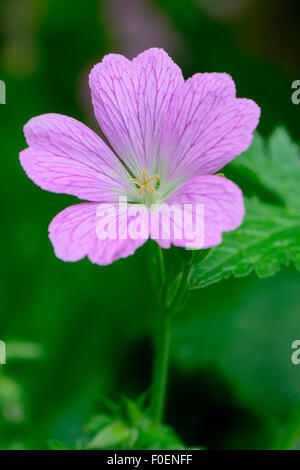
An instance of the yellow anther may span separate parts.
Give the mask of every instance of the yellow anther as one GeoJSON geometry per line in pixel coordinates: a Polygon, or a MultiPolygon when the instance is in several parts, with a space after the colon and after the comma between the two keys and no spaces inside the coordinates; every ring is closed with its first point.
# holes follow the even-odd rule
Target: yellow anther
{"type": "Polygon", "coordinates": [[[157,175],[152,176],[148,180],[147,176],[147,172],[146,170],[142,170],[142,179],[132,178],[132,182],[140,186],[138,193],[139,197],[142,197],[143,191],[147,190],[150,195],[153,195],[155,192],[154,188],[150,185],[150,183],[154,183],[159,180],[159,176],[157,175]]]}

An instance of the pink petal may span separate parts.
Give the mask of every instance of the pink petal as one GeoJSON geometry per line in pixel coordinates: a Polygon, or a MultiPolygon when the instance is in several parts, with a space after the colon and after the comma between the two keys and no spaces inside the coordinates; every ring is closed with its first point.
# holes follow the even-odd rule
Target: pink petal
{"type": "Polygon", "coordinates": [[[118,195],[123,193],[130,185],[130,177],[118,159],[109,148],[92,130],[73,118],[57,114],[45,114],[32,119],[24,126],[24,132],[29,148],[20,153],[20,161],[26,173],[36,184],[45,189],[53,192],[71,194],[83,199],[94,201],[108,201],[117,200],[118,195]]]}
{"type": "Polygon", "coordinates": [[[252,133],[259,122],[260,110],[253,100],[235,98],[235,86],[230,76],[223,74],[197,74],[189,79],[181,88],[173,101],[172,108],[169,119],[165,124],[161,146],[160,155],[169,157],[167,179],[187,179],[199,175],[212,174],[218,171],[230,161],[248,148],[252,140],[252,133]]]}
{"type": "Polygon", "coordinates": [[[168,118],[171,100],[177,88],[183,84],[183,77],[180,69],[162,49],[152,48],[139,55],[131,62],[121,55],[111,54],[104,57],[103,61],[93,68],[90,75],[90,84],[95,112],[100,126],[118,155],[128,166],[136,177],[140,176],[142,169],[147,169],[153,174],[156,170],[157,156],[163,122],[168,118]]]}
{"type": "MultiPolygon", "coordinates": [[[[170,241],[164,240],[162,236],[158,241],[163,247],[168,248],[171,243],[177,246],[200,248],[208,248],[222,243],[222,233],[229,231],[234,230],[241,225],[244,215],[244,209],[243,196],[240,188],[231,181],[221,176],[200,176],[186,182],[165,201],[170,206],[177,205],[183,208],[186,204],[189,216],[184,227],[183,236],[181,239],[175,238],[174,233],[176,228],[176,220],[172,218],[171,236],[170,241]],[[200,237],[195,236],[196,232],[197,214],[197,205],[203,205],[204,211],[204,219],[198,220],[198,223],[204,222],[203,229],[203,238],[199,230],[200,237]]],[[[182,223],[186,220],[182,218],[182,223]]]]}
{"type": "Polygon", "coordinates": [[[49,227],[49,237],[53,245],[56,256],[64,261],[77,261],[87,256],[91,262],[101,265],[107,265],[120,258],[123,258],[133,254],[137,249],[144,244],[148,237],[148,235],[143,238],[133,239],[125,235],[126,239],[121,239],[120,234],[123,230],[130,231],[130,229],[137,220],[136,216],[129,216],[127,221],[122,215],[118,217],[118,206],[113,204],[83,203],[71,206],[59,213],[52,221],[49,227]],[[116,239],[99,239],[98,232],[98,225],[101,218],[99,214],[99,208],[107,219],[107,233],[113,238],[116,233],[118,235],[116,239]],[[115,223],[119,231],[114,233],[115,223]]]}

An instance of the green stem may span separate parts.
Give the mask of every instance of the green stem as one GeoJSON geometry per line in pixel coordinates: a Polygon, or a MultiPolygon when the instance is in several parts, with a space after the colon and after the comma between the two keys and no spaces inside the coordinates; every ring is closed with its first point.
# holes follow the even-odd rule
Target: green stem
{"type": "Polygon", "coordinates": [[[154,367],[153,386],[151,401],[150,403],[153,423],[157,425],[160,424],[162,418],[164,406],[166,392],[167,378],[167,374],[169,358],[170,334],[170,318],[165,315],[165,311],[162,309],[160,320],[161,320],[156,348],[156,357],[154,367]]]}
{"type": "Polygon", "coordinates": [[[155,344],[155,356],[153,376],[152,393],[150,403],[152,421],[159,425],[162,417],[166,386],[168,362],[170,333],[169,326],[166,322],[166,319],[164,305],[164,300],[166,281],[164,258],[163,251],[159,244],[157,244],[157,258],[159,281],[160,287],[158,295],[158,303],[157,332],[155,344]]]}
{"type": "Polygon", "coordinates": [[[158,262],[160,274],[160,277],[161,287],[164,288],[165,282],[166,281],[165,274],[165,268],[164,264],[163,251],[160,245],[158,244],[157,243],[158,251],[158,262]]]}
{"type": "Polygon", "coordinates": [[[150,405],[152,420],[156,425],[160,424],[163,415],[166,392],[168,366],[169,360],[170,338],[171,317],[177,306],[182,300],[187,288],[188,279],[192,265],[185,265],[181,275],[181,279],[170,305],[166,305],[166,299],[167,283],[166,279],[163,255],[163,251],[159,245],[157,257],[159,268],[161,286],[159,298],[158,319],[158,329],[156,341],[156,356],[154,364],[154,368],[152,390],[150,405]]]}

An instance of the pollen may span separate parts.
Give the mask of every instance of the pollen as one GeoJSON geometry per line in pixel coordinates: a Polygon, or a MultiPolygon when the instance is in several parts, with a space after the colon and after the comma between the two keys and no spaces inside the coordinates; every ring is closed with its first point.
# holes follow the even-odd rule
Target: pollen
{"type": "Polygon", "coordinates": [[[159,180],[159,176],[155,175],[149,178],[147,176],[147,172],[146,170],[142,170],[142,179],[132,178],[132,182],[138,185],[139,187],[138,193],[139,197],[142,197],[143,191],[147,191],[152,196],[155,192],[155,190],[151,184],[151,183],[155,183],[159,180]]]}

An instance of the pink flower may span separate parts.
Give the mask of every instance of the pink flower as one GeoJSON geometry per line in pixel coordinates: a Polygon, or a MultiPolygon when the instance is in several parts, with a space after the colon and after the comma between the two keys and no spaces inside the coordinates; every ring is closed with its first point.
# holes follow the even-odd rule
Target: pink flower
{"type": "MultiPolygon", "coordinates": [[[[150,237],[154,238],[151,226],[145,236],[138,239],[118,235],[116,239],[99,239],[96,229],[98,218],[98,210],[101,204],[109,203],[117,208],[120,196],[126,196],[129,203],[145,203],[149,216],[152,202],[158,204],[163,214],[167,205],[191,204],[191,224],[195,223],[196,213],[194,209],[196,204],[204,205],[204,237],[201,247],[209,248],[222,242],[222,232],[236,229],[241,224],[244,214],[243,198],[240,188],[223,176],[213,175],[234,158],[249,147],[252,140],[252,133],[259,121],[260,109],[252,100],[237,98],[234,82],[229,75],[221,73],[199,73],[184,81],[181,70],[163,50],[153,48],[142,53],[131,61],[119,54],[109,54],[92,69],[89,80],[96,117],[112,148],[90,129],[72,118],[56,114],[41,115],[30,120],[24,127],[28,148],[20,153],[21,164],[29,177],[42,188],[53,192],[70,194],[89,202],[74,205],[59,213],[52,221],[49,228],[49,235],[57,257],[65,261],[76,261],[86,256],[94,263],[102,265],[108,264],[119,258],[129,256],[150,237]]],[[[172,245],[187,246],[186,237],[178,241],[172,230],[168,238],[160,236],[157,240],[165,249],[172,245]]],[[[137,223],[137,215],[131,214],[126,222],[128,230],[137,223]]]]}

